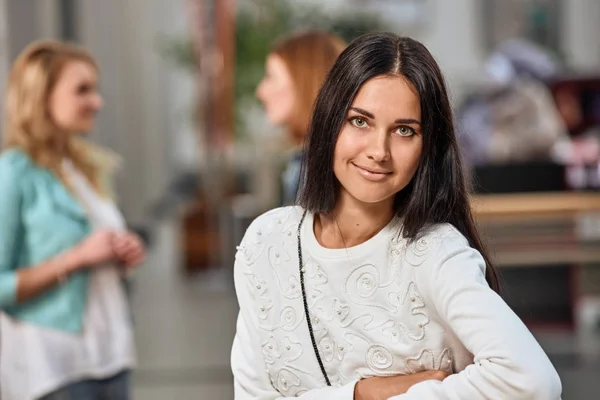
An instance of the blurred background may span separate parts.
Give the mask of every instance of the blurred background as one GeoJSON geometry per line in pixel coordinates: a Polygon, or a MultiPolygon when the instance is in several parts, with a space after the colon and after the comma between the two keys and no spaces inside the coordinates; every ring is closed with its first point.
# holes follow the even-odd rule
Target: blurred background
{"type": "Polygon", "coordinates": [[[419,39],[429,48],[444,70],[453,100],[461,145],[474,184],[473,202],[478,222],[504,276],[504,298],[533,331],[562,375],[565,399],[596,399],[600,384],[600,240],[600,1],[591,0],[157,0],[0,0],[0,92],[5,93],[6,73],[17,54],[32,40],[49,37],[75,41],[89,48],[100,62],[101,92],[107,102],[91,138],[121,153],[125,162],[117,183],[120,205],[128,221],[149,239],[149,258],[134,280],[133,303],[139,362],[134,378],[134,399],[233,399],[229,355],[237,310],[232,278],[234,250],[250,221],[265,210],[282,204],[281,174],[291,145],[282,130],[270,125],[254,91],[264,75],[265,59],[276,40],[299,30],[318,29],[336,33],[348,42],[362,33],[387,30],[419,39]]]}

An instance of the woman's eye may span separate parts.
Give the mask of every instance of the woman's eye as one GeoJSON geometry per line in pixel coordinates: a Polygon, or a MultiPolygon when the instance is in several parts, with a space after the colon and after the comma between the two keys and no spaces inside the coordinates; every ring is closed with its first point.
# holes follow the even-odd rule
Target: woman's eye
{"type": "Polygon", "coordinates": [[[360,128],[367,126],[367,122],[365,119],[358,117],[354,117],[356,118],[352,118],[351,122],[355,127],[360,128]]]}
{"type": "Polygon", "coordinates": [[[397,133],[402,136],[411,136],[415,133],[413,129],[407,126],[402,126],[396,129],[397,133]]]}
{"type": "Polygon", "coordinates": [[[81,85],[77,88],[77,92],[80,94],[85,94],[91,91],[91,87],[88,85],[81,85]]]}

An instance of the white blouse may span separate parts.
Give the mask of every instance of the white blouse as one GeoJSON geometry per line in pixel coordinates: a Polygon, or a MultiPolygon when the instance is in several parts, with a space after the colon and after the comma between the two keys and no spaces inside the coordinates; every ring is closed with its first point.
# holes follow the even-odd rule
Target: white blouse
{"type": "Polygon", "coordinates": [[[430,380],[415,385],[406,393],[391,398],[395,400],[459,399],[554,400],[561,398],[561,384],[557,372],[528,329],[498,295],[490,289],[485,279],[485,264],[482,257],[452,225],[436,225],[410,244],[400,236],[401,222],[396,218],[369,241],[347,249],[330,249],[322,247],[314,236],[312,215],[308,213],[301,230],[307,300],[316,342],[332,387],[327,387],[317,362],[307,326],[301,293],[296,232],[303,210],[298,207],[286,207],[271,211],[257,218],[248,229],[236,254],[235,283],[240,309],[231,357],[236,399],[274,400],[292,398],[353,400],[355,383],[363,378],[404,374],[437,369],[453,372],[444,382],[430,380]]]}
{"type": "MultiPolygon", "coordinates": [[[[70,383],[84,379],[100,379],[112,376],[123,370],[133,368],[135,364],[135,348],[128,302],[117,267],[113,265],[94,268],[91,277],[83,332],[77,335],[37,326],[26,322],[17,320],[0,312],[0,400],[34,400],[70,383]]],[[[70,179],[76,196],[88,212],[90,221],[95,229],[106,227],[117,229],[125,229],[124,219],[114,204],[100,197],[71,163],[65,162],[64,168],[70,179]]]]}

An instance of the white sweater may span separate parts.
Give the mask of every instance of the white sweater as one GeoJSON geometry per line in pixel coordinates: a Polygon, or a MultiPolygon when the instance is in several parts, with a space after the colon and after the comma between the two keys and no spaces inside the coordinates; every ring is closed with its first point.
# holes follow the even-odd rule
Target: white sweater
{"type": "Polygon", "coordinates": [[[292,398],[353,400],[355,383],[362,378],[414,373],[425,370],[440,369],[455,373],[442,382],[427,381],[414,385],[407,393],[396,396],[392,400],[425,400],[430,399],[475,400],[479,399],[502,400],[555,400],[561,397],[561,384],[557,373],[542,349],[521,321],[497,294],[490,289],[485,279],[485,264],[481,255],[469,246],[466,239],[451,225],[436,225],[411,244],[399,236],[401,223],[396,219],[365,243],[346,249],[323,248],[314,237],[313,217],[309,212],[303,224],[301,234],[307,299],[317,345],[332,387],[327,387],[316,359],[305,319],[298,271],[297,229],[303,210],[298,207],[287,207],[271,211],[257,218],[248,229],[237,252],[235,266],[235,283],[240,309],[231,357],[236,399],[274,400],[292,398]]]}

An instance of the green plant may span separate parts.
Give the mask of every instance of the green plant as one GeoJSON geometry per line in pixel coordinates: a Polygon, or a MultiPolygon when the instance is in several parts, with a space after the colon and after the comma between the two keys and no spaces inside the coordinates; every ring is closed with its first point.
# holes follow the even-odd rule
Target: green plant
{"type": "Polygon", "coordinates": [[[167,59],[176,66],[192,73],[198,65],[191,40],[188,36],[173,36],[175,37],[161,38],[158,43],[158,50],[166,60],[167,59]]]}

